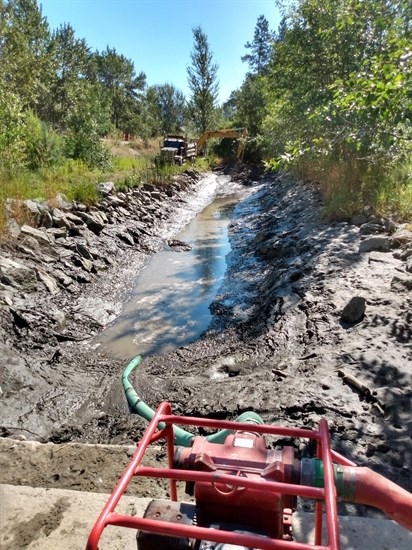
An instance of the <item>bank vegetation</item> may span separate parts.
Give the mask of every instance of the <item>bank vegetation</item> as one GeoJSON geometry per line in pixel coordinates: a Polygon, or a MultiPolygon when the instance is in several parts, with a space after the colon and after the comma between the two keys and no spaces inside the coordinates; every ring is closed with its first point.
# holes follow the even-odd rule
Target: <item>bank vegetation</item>
{"type": "MultiPolygon", "coordinates": [[[[152,160],[164,132],[183,132],[195,135],[206,128],[247,126],[249,133],[246,160],[263,163],[268,170],[288,170],[300,179],[320,182],[325,198],[325,216],[345,219],[369,206],[378,214],[389,214],[404,219],[412,219],[412,7],[408,0],[302,0],[276,2],[282,16],[279,28],[274,32],[263,15],[258,18],[253,38],[244,44],[247,53],[242,57],[248,68],[243,84],[223,105],[217,105],[218,67],[213,58],[207,37],[200,27],[193,28],[194,50],[187,53],[189,87],[193,95],[188,99],[172,84],[147,85],[145,74],[136,70],[132,61],[108,45],[105,51],[92,51],[84,38],[77,37],[70,23],[51,30],[37,0],[0,0],[0,225],[5,223],[5,204],[8,198],[42,198],[49,201],[59,192],[79,201],[94,201],[97,181],[111,177],[121,186],[136,186],[144,179],[164,178],[171,175],[153,171],[152,160]],[[131,155],[123,155],[125,139],[131,155]]],[[[219,144],[215,152],[223,156],[231,151],[232,144],[219,144]]]]}

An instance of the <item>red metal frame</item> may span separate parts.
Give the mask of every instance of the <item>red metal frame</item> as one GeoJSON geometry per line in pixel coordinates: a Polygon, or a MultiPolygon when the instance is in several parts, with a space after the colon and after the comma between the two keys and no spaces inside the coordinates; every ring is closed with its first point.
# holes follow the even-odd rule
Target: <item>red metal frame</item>
{"type": "Polygon", "coordinates": [[[290,428],[271,425],[253,425],[253,433],[313,439],[317,441],[317,456],[322,459],[324,468],[324,488],[311,487],[287,483],[271,482],[215,472],[206,472],[173,469],[174,448],[173,425],[195,426],[208,428],[250,431],[251,423],[178,416],[172,415],[170,404],[164,401],[159,406],[136,449],[134,456],[124,472],[91,531],[85,550],[97,550],[100,537],[105,527],[109,525],[126,527],[145,531],[232,544],[266,550],[272,549],[309,550],[340,550],[336,494],[332,461],[342,465],[356,465],[330,449],[330,437],[326,420],[322,419],[317,430],[290,428]],[[213,530],[203,527],[183,525],[113,513],[126,488],[133,476],[139,476],[170,479],[171,500],[177,501],[176,481],[201,481],[226,483],[233,486],[246,487],[279,493],[300,496],[316,500],[315,529],[315,545],[276,539],[263,539],[257,536],[218,530],[213,530]],[[139,466],[149,444],[167,438],[168,460],[168,468],[156,468],[139,466]],[[322,523],[323,509],[325,507],[328,544],[322,546],[322,523]],[[159,430],[158,426],[162,421],[166,427],[159,430]]]}

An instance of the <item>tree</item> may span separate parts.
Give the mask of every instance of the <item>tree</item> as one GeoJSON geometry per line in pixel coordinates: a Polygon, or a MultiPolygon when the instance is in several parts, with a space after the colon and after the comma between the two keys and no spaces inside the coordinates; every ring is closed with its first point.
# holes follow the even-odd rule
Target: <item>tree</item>
{"type": "Polygon", "coordinates": [[[139,127],[141,108],[142,95],[146,82],[146,75],[142,72],[136,75],[133,62],[125,57],[124,55],[118,54],[114,48],[107,47],[104,52],[94,54],[91,65],[91,79],[102,84],[108,95],[111,111],[111,120],[116,129],[126,133],[136,133],[139,127]]]}
{"type": "Polygon", "coordinates": [[[160,132],[165,134],[170,133],[177,133],[183,131],[186,115],[186,103],[184,94],[173,86],[172,84],[165,84],[161,85],[153,86],[154,92],[154,98],[157,110],[158,118],[160,122],[160,132]]]}
{"type": "Polygon", "coordinates": [[[217,78],[218,65],[213,62],[213,55],[210,49],[207,37],[200,26],[192,28],[194,39],[194,46],[190,56],[192,65],[187,67],[188,80],[188,84],[192,94],[189,104],[189,113],[196,129],[201,132],[211,129],[214,125],[217,103],[219,85],[217,78]]]}
{"type": "Polygon", "coordinates": [[[269,24],[266,18],[262,14],[258,18],[255,28],[253,41],[245,43],[245,47],[251,51],[240,59],[248,63],[251,73],[261,76],[267,73],[269,64],[271,57],[274,40],[274,33],[269,30],[269,24]]]}
{"type": "Polygon", "coordinates": [[[76,38],[74,29],[68,24],[63,24],[53,33],[50,44],[50,50],[53,62],[54,73],[51,84],[39,110],[42,118],[56,128],[63,130],[67,128],[67,120],[73,111],[79,110],[79,103],[84,100],[85,89],[89,85],[85,78],[90,55],[90,51],[85,40],[76,38]]]}
{"type": "Polygon", "coordinates": [[[42,98],[48,87],[52,73],[52,67],[49,49],[50,41],[50,34],[48,24],[35,0],[9,0],[0,2],[0,28],[1,32],[0,43],[0,90],[4,92],[6,90],[19,97],[22,107],[29,107],[35,110],[42,98]]]}

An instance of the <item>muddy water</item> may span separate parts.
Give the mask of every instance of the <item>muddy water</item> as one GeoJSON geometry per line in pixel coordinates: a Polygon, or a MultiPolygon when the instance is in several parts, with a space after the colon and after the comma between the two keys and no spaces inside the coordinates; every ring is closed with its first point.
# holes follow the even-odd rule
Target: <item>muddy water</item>
{"type": "Polygon", "coordinates": [[[228,227],[233,210],[238,200],[237,193],[218,197],[192,220],[175,238],[191,246],[191,251],[181,251],[166,244],[162,250],[153,256],[136,280],[132,294],[123,311],[114,323],[100,335],[98,340],[99,350],[110,356],[127,360],[138,354],[159,354],[187,344],[197,339],[209,326],[211,319],[209,306],[221,285],[226,268],[226,257],[230,250],[228,235],[228,227]]]}

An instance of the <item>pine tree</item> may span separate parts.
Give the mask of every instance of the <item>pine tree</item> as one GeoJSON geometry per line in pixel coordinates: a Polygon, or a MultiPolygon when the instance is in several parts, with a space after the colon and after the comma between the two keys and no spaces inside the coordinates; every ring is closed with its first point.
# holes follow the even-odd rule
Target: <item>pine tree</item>
{"type": "Polygon", "coordinates": [[[193,29],[194,45],[191,55],[191,59],[192,65],[187,67],[188,80],[188,84],[192,94],[189,104],[189,112],[192,120],[196,128],[200,133],[213,127],[216,113],[218,92],[218,82],[217,77],[218,65],[213,62],[213,55],[210,49],[207,37],[199,25],[193,29]]]}
{"type": "Polygon", "coordinates": [[[274,34],[269,29],[269,24],[266,18],[261,14],[258,18],[255,28],[253,41],[245,43],[245,47],[251,51],[240,59],[243,61],[248,63],[251,73],[257,74],[260,76],[265,75],[271,58],[272,48],[274,40],[274,34]]]}

